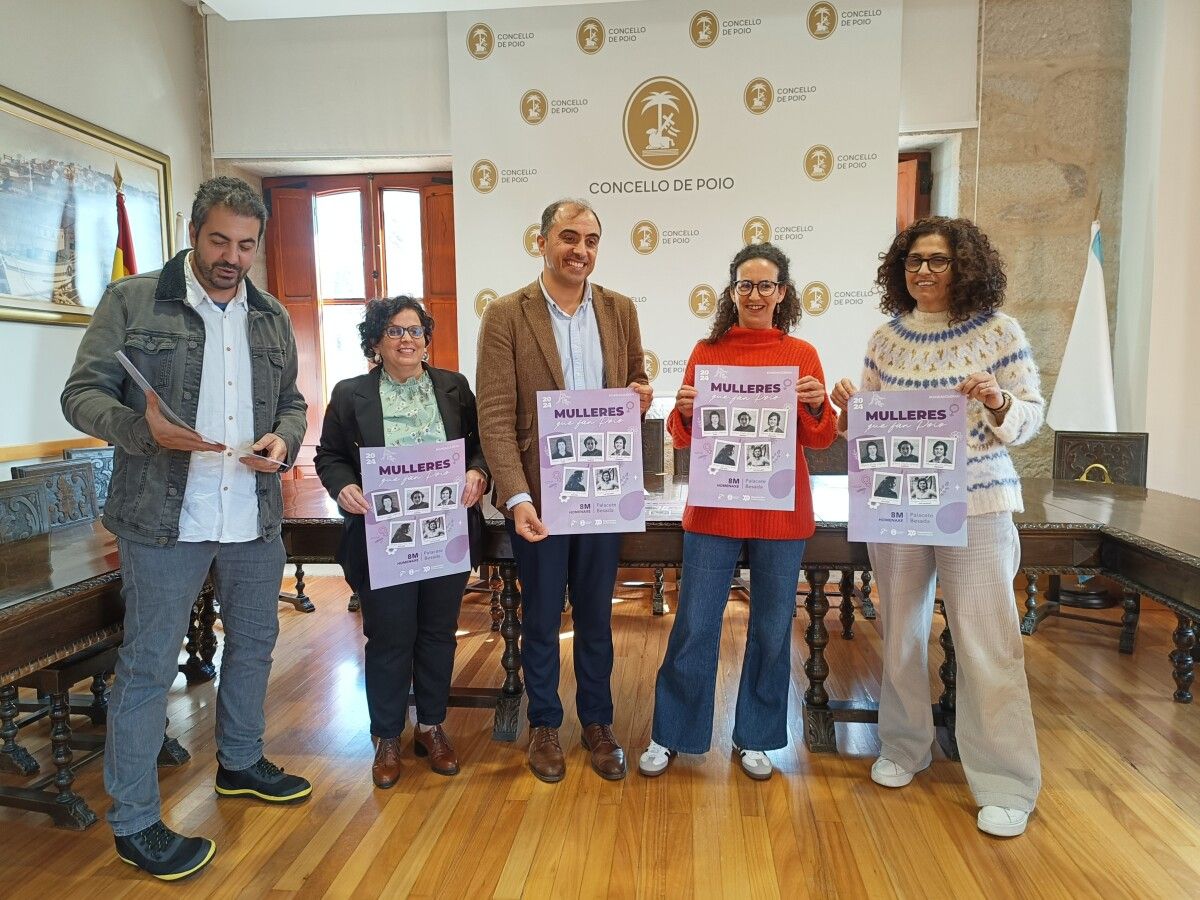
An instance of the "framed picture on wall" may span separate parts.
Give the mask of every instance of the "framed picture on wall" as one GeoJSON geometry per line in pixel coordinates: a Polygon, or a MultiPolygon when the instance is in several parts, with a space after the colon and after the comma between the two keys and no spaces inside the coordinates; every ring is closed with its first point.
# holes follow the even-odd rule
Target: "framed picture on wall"
{"type": "Polygon", "coordinates": [[[117,236],[117,188],[114,176],[119,170],[138,271],[158,269],[172,251],[170,159],[162,153],[0,85],[0,320],[86,326],[112,275],[117,236]]]}

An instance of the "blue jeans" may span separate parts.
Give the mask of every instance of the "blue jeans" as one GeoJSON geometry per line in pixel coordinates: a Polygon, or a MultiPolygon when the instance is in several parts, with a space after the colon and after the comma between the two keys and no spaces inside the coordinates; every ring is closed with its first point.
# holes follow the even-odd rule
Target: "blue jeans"
{"type": "Polygon", "coordinates": [[[282,539],[236,543],[180,542],[169,548],[118,539],[125,607],[124,630],[108,712],[104,768],[105,786],[113,801],[107,817],[115,835],[128,836],[149,826],[161,818],[156,760],[164,735],[168,690],[178,674],[178,658],[192,608],[211,566],[224,632],[216,710],[217,757],[222,766],[233,771],[249,768],[263,755],[264,703],[278,629],[278,598],[285,559],[282,539]]]}
{"type": "Polygon", "coordinates": [[[748,545],[751,579],[750,615],[735,714],[733,741],[739,748],[764,751],[787,746],[787,712],[791,670],[791,639],[798,578],[805,544],[802,540],[735,539],[685,531],[682,576],[678,607],[663,662],[657,674],[652,738],[656,743],[679,752],[695,754],[707,752],[711,745],[716,679],[723,614],[729,596],[731,581],[743,543],[748,545]]]}

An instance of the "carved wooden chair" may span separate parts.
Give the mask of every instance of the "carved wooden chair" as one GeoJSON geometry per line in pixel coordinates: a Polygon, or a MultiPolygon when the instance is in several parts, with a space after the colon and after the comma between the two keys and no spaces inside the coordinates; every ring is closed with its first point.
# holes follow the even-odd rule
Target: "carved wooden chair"
{"type": "Polygon", "coordinates": [[[89,461],[93,467],[93,476],[98,510],[103,513],[109,491],[113,469],[115,447],[109,446],[104,447],[70,448],[63,451],[63,461],[89,461]]]}
{"type": "Polygon", "coordinates": [[[40,481],[32,479],[17,479],[0,483],[0,544],[22,540],[50,532],[50,522],[45,493],[40,481]]]}
{"type": "Polygon", "coordinates": [[[96,495],[93,464],[88,460],[64,461],[13,466],[10,471],[13,479],[37,479],[44,493],[51,531],[66,527],[94,522],[99,516],[99,506],[96,495]]]}
{"type": "MultiPolygon", "coordinates": [[[[1039,606],[1037,602],[1036,570],[1024,570],[1028,580],[1026,612],[1022,625],[1023,634],[1032,634],[1046,617],[1053,616],[1121,628],[1118,650],[1126,655],[1133,652],[1140,609],[1140,595],[1102,576],[1090,577],[1085,583],[1064,587],[1062,573],[1049,572],[1044,602],[1039,606]],[[1120,621],[1062,611],[1067,608],[1093,611],[1111,608],[1122,605],[1122,616],[1120,621]]],[[[1145,486],[1148,454],[1148,434],[1128,432],[1055,432],[1053,478],[1145,486]]]]}

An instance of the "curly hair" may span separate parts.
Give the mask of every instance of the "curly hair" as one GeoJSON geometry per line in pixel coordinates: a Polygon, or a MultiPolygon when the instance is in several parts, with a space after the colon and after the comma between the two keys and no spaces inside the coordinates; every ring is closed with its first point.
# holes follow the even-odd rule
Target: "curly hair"
{"type": "Polygon", "coordinates": [[[738,308],[733,296],[733,284],[737,279],[737,269],[751,259],[764,259],[778,267],[778,280],[784,287],[784,296],[775,308],[772,318],[772,325],[785,333],[790,332],[801,319],[801,305],[794,285],[790,278],[790,260],[783,251],[769,242],[745,245],[734,257],[729,268],[729,284],[722,293],[718,304],[710,334],[704,339],[706,343],[715,344],[738,322],[738,308]]]}
{"type": "Polygon", "coordinates": [[[390,298],[378,298],[368,301],[365,306],[363,320],[358,326],[363,354],[369,359],[374,359],[375,347],[384,336],[384,332],[395,315],[405,310],[412,310],[417,313],[420,323],[425,328],[425,339],[427,343],[431,340],[434,328],[434,320],[427,312],[420,300],[406,295],[400,295],[390,298]]]}
{"type": "Polygon", "coordinates": [[[903,262],[913,244],[922,236],[939,235],[946,239],[951,249],[953,278],[951,283],[950,324],[961,323],[980,313],[995,310],[1003,304],[1007,280],[1003,270],[1003,261],[984,233],[969,219],[934,216],[918,220],[899,233],[888,250],[880,255],[881,263],[877,272],[876,283],[882,291],[880,310],[887,315],[896,316],[910,312],[916,308],[916,301],[908,292],[903,262]]]}

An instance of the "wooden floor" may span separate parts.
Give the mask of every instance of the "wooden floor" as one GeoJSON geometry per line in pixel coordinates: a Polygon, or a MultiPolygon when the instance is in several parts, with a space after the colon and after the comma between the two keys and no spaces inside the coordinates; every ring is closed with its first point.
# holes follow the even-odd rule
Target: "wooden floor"
{"type": "MultiPolygon", "coordinates": [[[[1200,888],[1200,708],[1173,704],[1167,661],[1174,619],[1147,602],[1135,656],[1116,654],[1116,630],[1053,619],[1025,643],[1044,771],[1044,790],[1026,836],[1004,841],[983,836],[974,826],[975,809],[958,765],[941,757],[906,790],[883,790],[867,778],[879,744],[871,726],[838,726],[842,755],[810,755],[803,749],[801,719],[803,614],[796,625],[790,747],[771,754],[778,771],[767,783],[749,781],[730,759],[730,731],[747,607],[736,600],[729,607],[722,647],[713,751],[703,757],[680,757],[665,776],[651,781],[631,771],[650,734],[654,675],[673,619],[650,617],[646,589],[624,589],[614,605],[616,732],[630,751],[631,775],[622,783],[603,782],[587,766],[569,701],[563,737],[570,770],[558,786],[538,783],[525,768],[524,737],[515,744],[492,743],[490,713],[452,709],[447,725],[464,767],[457,778],[439,777],[409,755],[400,783],[389,792],[373,789],[358,615],[345,612],[347,589],[339,577],[314,577],[307,584],[318,610],[309,616],[281,607],[283,625],[268,702],[268,754],[273,760],[315,782],[312,801],[289,809],[215,797],[212,684],[188,690],[180,677],[170,695],[171,730],[193,754],[189,765],[161,772],[165,819],[180,831],[213,836],[219,849],[212,865],[190,880],[172,885],[157,883],[115,858],[110,831],[102,823],[81,834],[58,830],[40,816],[0,809],[0,896],[21,898],[218,897],[775,897],[1197,897],[1200,888]]],[[[831,696],[877,696],[880,665],[877,626],[860,620],[854,641],[842,641],[830,614],[831,696]]],[[[499,684],[499,645],[485,603],[471,599],[463,606],[456,683],[499,684]]],[[[108,807],[98,764],[82,772],[76,783],[101,817],[108,807]]],[[[21,738],[49,769],[48,722],[25,729],[21,738]]],[[[569,620],[563,620],[563,696],[572,697],[569,620]]]]}

